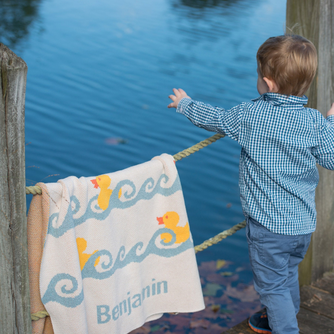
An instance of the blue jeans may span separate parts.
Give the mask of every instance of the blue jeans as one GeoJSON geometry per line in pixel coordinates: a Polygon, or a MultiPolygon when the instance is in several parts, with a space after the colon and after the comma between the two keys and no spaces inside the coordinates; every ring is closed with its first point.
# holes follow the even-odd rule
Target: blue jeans
{"type": "Polygon", "coordinates": [[[248,218],[246,229],[250,260],[254,277],[254,284],[255,290],[259,293],[261,302],[266,307],[268,317],[269,325],[272,330],[272,334],[299,334],[298,324],[296,316],[299,311],[300,301],[298,275],[298,264],[302,261],[309,246],[312,233],[305,235],[299,235],[293,236],[276,234],[270,231],[256,221],[251,218],[248,218]]]}

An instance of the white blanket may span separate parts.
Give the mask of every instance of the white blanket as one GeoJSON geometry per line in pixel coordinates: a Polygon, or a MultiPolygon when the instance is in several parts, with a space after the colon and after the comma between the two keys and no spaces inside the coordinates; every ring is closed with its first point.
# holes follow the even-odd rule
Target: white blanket
{"type": "Polygon", "coordinates": [[[164,312],[194,312],[204,309],[204,304],[198,271],[180,181],[172,156],[164,154],[145,163],[120,171],[95,177],[81,178],[69,177],[56,183],[46,184],[50,197],[50,211],[48,229],[44,247],[40,273],[40,290],[42,301],[50,315],[55,334],[82,334],[86,333],[99,334],[123,334],[141,326],[147,321],[159,318],[164,312]]]}

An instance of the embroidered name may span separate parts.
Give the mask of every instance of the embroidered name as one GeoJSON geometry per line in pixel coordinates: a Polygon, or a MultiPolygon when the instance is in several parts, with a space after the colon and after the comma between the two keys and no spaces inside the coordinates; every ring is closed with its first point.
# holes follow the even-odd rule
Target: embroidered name
{"type": "Polygon", "coordinates": [[[167,281],[155,282],[155,279],[152,279],[152,284],[147,286],[142,289],[141,293],[137,293],[131,296],[129,291],[127,294],[128,296],[123,301],[116,305],[111,309],[109,305],[97,305],[97,324],[103,324],[108,323],[111,319],[117,321],[121,316],[125,315],[129,316],[132,312],[132,309],[137,308],[142,306],[144,301],[149,298],[162,294],[168,293],[168,285],[167,281]]]}

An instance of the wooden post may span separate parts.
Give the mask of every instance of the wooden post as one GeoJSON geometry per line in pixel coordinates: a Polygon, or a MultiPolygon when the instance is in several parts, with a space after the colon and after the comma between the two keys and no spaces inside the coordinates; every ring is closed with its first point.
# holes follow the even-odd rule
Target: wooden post
{"type": "Polygon", "coordinates": [[[31,334],[31,330],[28,267],[26,207],[25,154],[24,113],[27,67],[24,61],[16,55],[4,45],[0,43],[0,91],[1,95],[0,102],[0,334],[31,334]]]}
{"type": "MultiPolygon", "coordinates": [[[[308,106],[317,109],[325,116],[334,99],[334,25],[333,21],[334,15],[334,2],[331,0],[287,0],[286,32],[302,35],[312,41],[318,50],[318,73],[308,93],[306,94],[309,98],[308,106]]],[[[322,277],[325,272],[333,271],[334,267],[334,172],[325,169],[319,166],[320,181],[316,191],[317,224],[317,228],[313,235],[311,244],[305,258],[299,267],[300,281],[300,285],[309,284],[322,277]]]]}

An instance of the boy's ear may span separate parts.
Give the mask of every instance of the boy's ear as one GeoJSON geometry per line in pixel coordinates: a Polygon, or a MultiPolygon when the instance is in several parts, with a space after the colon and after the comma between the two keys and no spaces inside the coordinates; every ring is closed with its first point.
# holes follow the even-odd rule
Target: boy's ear
{"type": "Polygon", "coordinates": [[[266,83],[269,89],[269,92],[273,92],[274,93],[278,92],[278,87],[275,82],[271,79],[266,78],[268,77],[263,77],[263,79],[266,83]]]}

